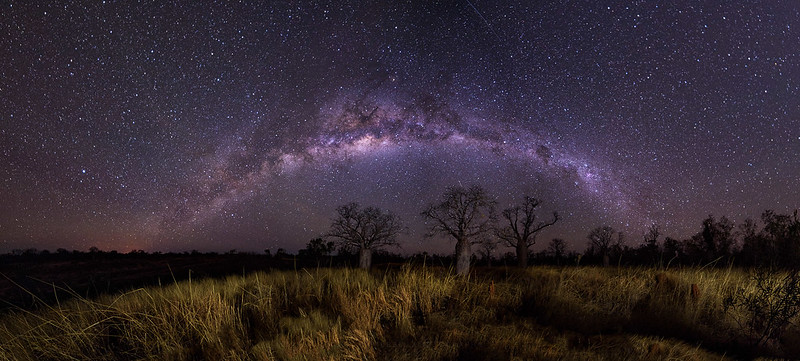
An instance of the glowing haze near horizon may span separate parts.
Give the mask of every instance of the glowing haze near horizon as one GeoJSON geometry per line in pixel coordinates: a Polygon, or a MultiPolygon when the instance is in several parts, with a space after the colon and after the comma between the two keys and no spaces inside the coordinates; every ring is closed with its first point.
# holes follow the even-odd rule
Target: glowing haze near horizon
{"type": "Polygon", "coordinates": [[[404,219],[409,229],[402,239],[402,252],[451,252],[447,239],[425,239],[421,210],[451,185],[481,185],[497,198],[500,210],[530,195],[542,200],[541,217],[558,210],[564,219],[539,237],[538,250],[554,237],[566,238],[571,249],[582,251],[590,228],[607,224],[624,231],[635,245],[648,225],[658,223],[666,235],[682,239],[696,232],[708,213],[740,221],[770,208],[785,213],[800,206],[800,14],[795,2],[631,2],[518,2],[473,0],[401,2],[257,2],[9,1],[0,12],[0,252],[16,248],[175,251],[257,251],[281,248],[293,251],[327,230],[336,206],[353,201],[390,210],[404,219]]]}

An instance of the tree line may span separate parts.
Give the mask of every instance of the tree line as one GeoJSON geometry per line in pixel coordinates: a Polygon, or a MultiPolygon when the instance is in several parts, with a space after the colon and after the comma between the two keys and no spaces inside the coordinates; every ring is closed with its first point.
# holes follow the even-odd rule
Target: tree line
{"type": "MultiPolygon", "coordinates": [[[[561,218],[557,211],[545,216],[538,213],[541,201],[531,196],[524,196],[519,203],[497,212],[497,203],[482,186],[473,185],[469,187],[449,186],[436,201],[427,205],[420,213],[427,226],[426,237],[442,236],[454,240],[455,247],[452,257],[434,256],[442,262],[454,262],[457,275],[465,275],[480,255],[485,265],[491,265],[493,254],[499,247],[504,246],[514,250],[500,257],[504,264],[515,263],[520,267],[528,267],[529,259],[535,258],[538,263],[566,264],[631,265],[666,267],[675,265],[724,266],[733,264],[743,266],[761,266],[800,269],[800,219],[796,210],[791,214],[781,214],[771,210],[764,211],[759,220],[748,219],[737,225],[726,217],[716,218],[710,215],[702,221],[697,233],[683,240],[663,236],[663,231],[657,224],[651,225],[641,237],[630,239],[622,232],[606,225],[594,228],[587,235],[587,248],[582,252],[567,249],[567,242],[560,238],[552,238],[544,250],[534,254],[531,250],[541,231],[557,223],[561,218]]],[[[371,268],[373,254],[378,253],[383,260],[396,260],[404,258],[388,251],[399,246],[398,237],[407,230],[403,222],[395,213],[371,206],[363,207],[356,202],[337,207],[328,231],[313,239],[296,255],[300,258],[320,260],[326,256],[332,265],[332,256],[336,251],[340,256],[337,264],[341,264],[341,258],[357,257],[359,268],[371,268]]],[[[53,253],[34,249],[14,250],[9,255],[25,256],[76,257],[123,256],[115,251],[104,252],[93,246],[88,253],[58,249],[53,253]]],[[[279,259],[293,256],[279,248],[274,254],[268,249],[265,255],[279,259]]],[[[143,250],[135,250],[123,255],[130,257],[149,255],[143,250]]],[[[182,254],[195,255],[204,253],[193,251],[182,254]]],[[[235,249],[224,254],[238,254],[235,249]]]]}
{"type": "Polygon", "coordinates": [[[661,237],[662,233],[658,225],[651,225],[641,240],[629,243],[622,232],[616,231],[613,227],[605,226],[595,228],[588,235],[589,244],[584,256],[587,261],[601,263],[606,266],[611,262],[617,262],[622,264],[651,265],[665,267],[671,265],[727,266],[733,264],[741,266],[759,266],[795,269],[800,265],[800,219],[796,210],[791,214],[779,214],[772,210],[768,210],[762,213],[760,220],[747,219],[738,225],[727,217],[716,218],[712,214],[702,221],[697,233],[686,239],[680,240],[669,237],[661,237]]]}
{"type": "MultiPolygon", "coordinates": [[[[745,266],[762,266],[798,269],[800,265],[800,219],[796,210],[791,214],[781,214],[768,210],[762,214],[760,221],[749,219],[738,225],[726,217],[716,218],[710,215],[702,221],[700,230],[688,239],[680,240],[663,236],[661,228],[655,224],[651,225],[641,239],[629,241],[623,233],[610,226],[598,226],[587,234],[588,246],[583,253],[568,253],[564,239],[555,238],[550,241],[545,251],[533,255],[540,259],[546,257],[559,263],[570,260],[577,264],[628,265],[642,265],[664,267],[679,265],[719,266],[735,264],[745,266]]],[[[538,234],[561,219],[556,211],[549,217],[540,217],[536,212],[542,201],[526,195],[520,204],[514,205],[496,214],[496,203],[481,186],[452,186],[447,188],[438,201],[427,206],[421,213],[428,226],[427,237],[439,235],[455,240],[454,258],[456,274],[467,274],[474,257],[473,247],[477,247],[490,265],[493,251],[500,245],[513,248],[517,266],[526,267],[538,234]]],[[[359,253],[359,267],[370,268],[372,251],[398,245],[397,237],[404,229],[401,220],[393,214],[373,207],[362,208],[355,202],[338,208],[330,230],[322,238],[331,239],[330,247],[338,246],[359,253]]]]}

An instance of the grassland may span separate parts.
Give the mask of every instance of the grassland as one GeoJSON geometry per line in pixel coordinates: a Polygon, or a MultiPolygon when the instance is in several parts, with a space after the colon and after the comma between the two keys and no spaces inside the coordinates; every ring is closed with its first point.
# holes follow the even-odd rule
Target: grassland
{"type": "Polygon", "coordinates": [[[754,292],[754,284],[747,272],[734,269],[678,269],[666,272],[648,268],[534,267],[525,270],[505,269],[480,269],[468,278],[460,278],[441,268],[405,266],[396,270],[366,272],[352,269],[317,269],[265,272],[219,279],[190,280],[90,299],[78,297],[34,310],[14,309],[0,316],[0,360],[130,360],[153,359],[176,360],[411,360],[724,360],[800,354],[790,346],[800,344],[797,331],[790,327],[779,340],[756,347],[747,342],[752,336],[742,324],[745,311],[726,309],[724,299],[734,294],[754,292]]]}

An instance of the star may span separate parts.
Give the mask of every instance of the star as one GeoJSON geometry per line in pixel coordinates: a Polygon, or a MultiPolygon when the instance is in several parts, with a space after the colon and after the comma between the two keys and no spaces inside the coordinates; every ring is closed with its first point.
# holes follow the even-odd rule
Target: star
{"type": "Polygon", "coordinates": [[[264,4],[248,1],[220,5],[180,1],[147,8],[124,2],[52,4],[14,2],[0,10],[0,183],[0,252],[16,249],[143,249],[148,251],[297,249],[326,230],[337,206],[351,202],[391,210],[410,225],[401,242],[404,252],[448,252],[451,247],[442,240],[423,240],[424,224],[418,213],[450,185],[482,185],[504,209],[530,195],[542,201],[543,212],[557,211],[565,217],[540,236],[544,239],[558,237],[580,247],[591,229],[605,224],[638,236],[656,222],[665,234],[677,239],[691,236],[709,213],[739,221],[757,217],[767,208],[787,214],[800,204],[795,182],[800,176],[796,154],[800,153],[799,58],[792,53],[800,44],[795,12],[783,7],[753,7],[746,4],[626,4],[539,2],[496,3],[483,1],[402,3],[362,2],[264,4]]]}

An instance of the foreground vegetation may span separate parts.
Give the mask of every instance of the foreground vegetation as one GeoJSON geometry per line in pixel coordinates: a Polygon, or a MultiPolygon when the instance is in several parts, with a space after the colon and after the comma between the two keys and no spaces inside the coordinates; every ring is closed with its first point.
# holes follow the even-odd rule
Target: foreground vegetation
{"type": "Polygon", "coordinates": [[[650,268],[539,267],[524,269],[480,269],[465,279],[440,268],[405,266],[401,269],[380,272],[346,269],[317,269],[263,273],[217,279],[191,280],[160,287],[138,289],[122,294],[89,299],[79,297],[34,311],[15,309],[0,317],[0,360],[58,360],[81,359],[108,360],[158,359],[179,360],[341,360],[504,360],[509,359],[568,360],[670,359],[713,360],[795,355],[800,354],[792,345],[800,345],[798,333],[790,324],[779,325],[781,331],[762,343],[754,314],[735,300],[759,292],[758,278],[737,269],[681,269],[665,272],[650,268]]]}

